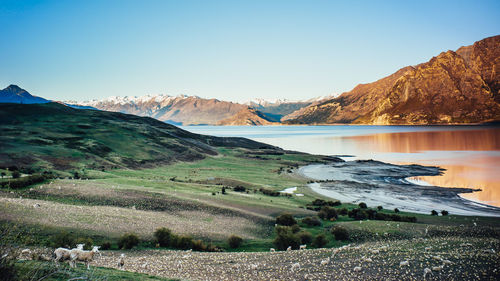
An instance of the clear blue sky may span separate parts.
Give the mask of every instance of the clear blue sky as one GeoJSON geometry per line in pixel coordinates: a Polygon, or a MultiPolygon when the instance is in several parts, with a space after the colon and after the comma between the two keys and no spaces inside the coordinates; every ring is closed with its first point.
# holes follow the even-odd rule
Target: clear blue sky
{"type": "Polygon", "coordinates": [[[242,101],[257,97],[303,99],[347,91],[359,83],[371,82],[390,74],[402,67],[424,62],[443,51],[456,49],[487,37],[500,34],[500,1],[291,1],[208,1],[177,0],[173,1],[122,0],[112,1],[40,1],[0,0],[0,89],[15,83],[36,95],[58,100],[84,100],[114,95],[129,96],[160,93],[197,95],[203,97],[214,97],[225,100],[242,101]]]}

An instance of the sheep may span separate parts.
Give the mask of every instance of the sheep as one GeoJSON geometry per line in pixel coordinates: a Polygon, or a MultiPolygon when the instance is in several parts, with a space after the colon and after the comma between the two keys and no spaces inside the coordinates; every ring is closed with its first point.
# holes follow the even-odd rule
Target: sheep
{"type": "Polygon", "coordinates": [[[322,260],[320,264],[323,266],[327,265],[330,261],[330,257],[327,258],[322,260]]]}
{"type": "Polygon", "coordinates": [[[292,249],[292,247],[290,246],[285,250],[287,251],[291,251],[292,249]]]}
{"type": "Polygon", "coordinates": [[[361,266],[358,266],[354,267],[353,271],[356,272],[358,272],[362,271],[362,267],[361,266]]]}
{"type": "Polygon", "coordinates": [[[362,261],[367,262],[371,262],[374,261],[370,258],[367,258],[363,256],[362,259],[362,261]]]}
{"type": "Polygon", "coordinates": [[[442,265],[440,266],[436,266],[432,267],[432,271],[441,271],[442,270],[444,266],[442,265]]]}
{"type": "Polygon", "coordinates": [[[275,249],[274,248],[270,248],[270,252],[275,252],[275,249]]]}
{"type": "Polygon", "coordinates": [[[299,247],[300,250],[305,250],[307,245],[300,245],[300,249],[299,247]]]}
{"type": "Polygon", "coordinates": [[[124,262],[125,254],[122,253],[120,256],[118,263],[118,267],[119,269],[123,270],[124,262]]]}
{"type": "Polygon", "coordinates": [[[409,261],[407,260],[403,261],[400,262],[400,267],[403,266],[408,266],[409,265],[409,261]]]}
{"type": "Polygon", "coordinates": [[[76,267],[76,261],[83,261],[87,265],[87,269],[90,269],[89,263],[93,260],[95,253],[100,252],[97,250],[101,247],[95,245],[91,251],[86,251],[82,250],[72,251],[70,257],[72,267],[76,267]]]}
{"type": "Polygon", "coordinates": [[[292,263],[291,271],[294,272],[297,270],[300,270],[300,264],[298,263],[294,263],[293,265],[292,263]]]}
{"type": "Polygon", "coordinates": [[[439,256],[432,256],[432,260],[433,259],[437,261],[442,261],[443,259],[439,256]]]}
{"type": "Polygon", "coordinates": [[[35,203],[33,206],[33,208],[39,208],[41,205],[39,203],[35,203]]]}
{"type": "Polygon", "coordinates": [[[371,250],[371,253],[374,254],[379,254],[380,252],[380,250],[376,249],[375,250],[371,250]]]}
{"type": "Polygon", "coordinates": [[[72,250],[65,248],[58,248],[54,251],[55,259],[55,260],[53,261],[58,262],[66,260],[69,260],[72,252],[78,250],[83,250],[83,248],[84,244],[77,244],[77,248],[75,249],[70,249],[72,250]]]}
{"type": "Polygon", "coordinates": [[[252,270],[257,270],[258,268],[258,264],[251,264],[251,266],[250,266],[252,270]]]}
{"type": "Polygon", "coordinates": [[[425,251],[430,251],[432,248],[432,246],[428,246],[430,247],[425,247],[425,251]]]}
{"type": "Polygon", "coordinates": [[[431,269],[427,268],[424,268],[424,272],[423,277],[424,279],[427,275],[428,274],[434,275],[433,274],[432,272],[431,269]]]}
{"type": "Polygon", "coordinates": [[[454,263],[450,261],[451,260],[444,259],[442,260],[443,264],[447,264],[450,265],[454,263]]]}

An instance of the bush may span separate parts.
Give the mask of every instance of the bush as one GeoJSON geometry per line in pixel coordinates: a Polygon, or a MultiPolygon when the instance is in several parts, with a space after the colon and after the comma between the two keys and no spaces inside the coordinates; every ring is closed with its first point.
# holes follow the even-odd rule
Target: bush
{"type": "Polygon", "coordinates": [[[321,219],[328,220],[332,219],[333,218],[338,218],[338,215],[336,209],[331,207],[325,206],[323,207],[322,207],[318,214],[318,215],[321,219]]]}
{"type": "Polygon", "coordinates": [[[382,206],[378,206],[377,209],[379,211],[380,211],[384,208],[382,206]]]}
{"type": "Polygon", "coordinates": [[[52,246],[55,248],[63,247],[64,248],[74,248],[76,244],[74,235],[65,231],[62,231],[52,237],[52,246]]]}
{"type": "Polygon", "coordinates": [[[324,206],[326,205],[326,201],[321,199],[316,199],[312,201],[312,205],[315,206],[324,206]]]}
{"type": "Polygon", "coordinates": [[[207,246],[204,244],[202,240],[193,240],[192,243],[192,249],[195,251],[205,251],[207,250],[207,246]]]}
{"type": "Polygon", "coordinates": [[[111,243],[108,241],[105,242],[101,244],[103,245],[101,245],[100,250],[107,250],[111,249],[111,243]]]}
{"type": "Polygon", "coordinates": [[[356,208],[357,209],[353,209],[348,212],[348,216],[355,219],[356,220],[363,220],[368,218],[369,217],[368,213],[364,210],[363,210],[356,208]]]}
{"type": "Polygon", "coordinates": [[[399,213],[400,212],[398,208],[395,208],[394,211],[395,213],[399,213]]]}
{"type": "Polygon", "coordinates": [[[340,241],[344,241],[349,239],[349,233],[347,229],[345,227],[341,226],[335,226],[337,227],[333,227],[331,230],[332,235],[334,235],[335,239],[340,241]]]}
{"type": "Polygon", "coordinates": [[[17,171],[13,171],[12,174],[12,178],[16,179],[21,177],[19,176],[21,175],[19,171],[15,170],[17,171]]]}
{"type": "Polygon", "coordinates": [[[231,235],[228,240],[228,243],[230,247],[234,249],[239,247],[242,244],[243,240],[241,237],[235,235],[231,235]]]}
{"type": "Polygon", "coordinates": [[[138,236],[132,233],[128,233],[121,236],[118,242],[118,247],[121,249],[131,249],[139,244],[139,240],[138,236]]]}
{"type": "Polygon", "coordinates": [[[301,244],[308,244],[312,242],[312,234],[310,232],[304,231],[302,231],[297,234],[300,240],[301,244]]]}
{"type": "Polygon", "coordinates": [[[223,185],[221,192],[222,194],[226,194],[226,191],[224,186],[223,185]]]}
{"type": "Polygon", "coordinates": [[[178,236],[176,240],[176,248],[187,250],[188,249],[192,249],[193,247],[193,238],[189,236],[181,235],[183,236],[178,236]]]}
{"type": "Polygon", "coordinates": [[[277,227],[276,228],[277,236],[273,242],[275,246],[278,250],[285,250],[290,246],[294,249],[298,249],[300,245],[300,240],[299,236],[293,233],[291,229],[291,227],[283,226],[279,226],[277,227]]]}
{"type": "Polygon", "coordinates": [[[445,216],[449,214],[449,212],[445,210],[442,210],[441,212],[442,216],[445,216]]]}
{"type": "Polygon", "coordinates": [[[293,233],[298,233],[301,229],[299,225],[297,224],[295,224],[291,226],[291,229],[293,233]]]}
{"type": "Polygon", "coordinates": [[[325,246],[328,242],[328,240],[326,238],[325,234],[318,234],[314,239],[312,243],[313,246],[317,248],[321,248],[325,246]]]}
{"type": "Polygon", "coordinates": [[[93,245],[93,240],[90,238],[89,238],[80,237],[76,239],[75,244],[84,244],[84,250],[91,250],[93,245]]]}
{"type": "Polygon", "coordinates": [[[438,212],[434,210],[432,210],[431,213],[432,216],[437,216],[438,214],[438,212]]]}
{"type": "Polygon", "coordinates": [[[246,188],[242,186],[239,185],[235,187],[232,189],[236,192],[245,192],[246,190],[246,188]]]}
{"type": "Polygon", "coordinates": [[[321,223],[320,219],[316,216],[309,216],[311,217],[307,217],[303,219],[302,218],[302,223],[303,223],[309,226],[320,226],[321,224],[321,223]]]}
{"type": "Polygon", "coordinates": [[[344,216],[348,214],[348,210],[347,208],[343,208],[339,210],[338,213],[339,215],[343,215],[344,216]]]}
{"type": "Polygon", "coordinates": [[[359,203],[358,206],[362,209],[367,209],[367,204],[363,202],[359,203]]]}
{"type": "Polygon", "coordinates": [[[265,195],[272,196],[276,197],[280,195],[280,192],[267,189],[263,188],[260,188],[259,191],[260,191],[265,195]]]}
{"type": "Polygon", "coordinates": [[[291,226],[295,224],[297,224],[297,222],[293,217],[292,215],[288,213],[283,213],[285,214],[282,214],[276,218],[276,224],[286,226],[291,226]]]}
{"type": "Polygon", "coordinates": [[[167,247],[172,245],[172,233],[170,229],[163,227],[158,229],[154,232],[154,236],[157,243],[162,247],[167,247]]]}
{"type": "Polygon", "coordinates": [[[341,201],[335,200],[337,201],[329,201],[326,203],[330,206],[340,206],[342,204],[341,201]]]}

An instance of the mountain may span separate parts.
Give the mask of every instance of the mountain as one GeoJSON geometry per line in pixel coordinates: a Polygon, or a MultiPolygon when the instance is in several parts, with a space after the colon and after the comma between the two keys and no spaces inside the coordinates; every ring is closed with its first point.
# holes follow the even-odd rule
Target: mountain
{"type": "Polygon", "coordinates": [[[4,168],[9,166],[28,167],[35,169],[65,171],[84,168],[97,169],[148,167],[179,161],[191,161],[218,154],[217,147],[275,148],[269,145],[242,138],[223,138],[195,134],[152,118],[98,110],[76,109],[57,103],[33,104],[12,104],[2,103],[0,109],[0,163],[4,168]]]}
{"type": "Polygon", "coordinates": [[[240,111],[234,115],[226,119],[217,122],[217,125],[242,126],[245,125],[272,125],[277,123],[266,115],[252,108],[249,107],[240,111]]]}
{"type": "MultiPolygon", "coordinates": [[[[234,119],[232,123],[239,125],[245,125],[248,119],[255,120],[256,124],[264,122],[261,114],[254,111],[249,111],[247,105],[213,99],[204,99],[199,97],[182,95],[178,96],[158,95],[149,95],[145,96],[132,98],[126,97],[112,97],[102,100],[79,103],[80,106],[90,106],[101,110],[119,112],[150,117],[169,123],[177,125],[215,125],[220,123],[224,120],[234,119]],[[239,121],[234,118],[239,112],[241,116],[245,116],[247,119],[239,121]]],[[[266,122],[271,122],[267,119],[266,122]]]]}
{"type": "Polygon", "coordinates": [[[10,103],[29,104],[48,103],[50,101],[40,97],[34,96],[29,93],[25,90],[21,88],[16,85],[11,85],[6,88],[0,91],[0,103],[10,103]]]}
{"type": "Polygon", "coordinates": [[[268,119],[276,122],[280,122],[284,116],[294,112],[311,104],[313,101],[297,101],[281,100],[279,99],[271,101],[266,100],[262,99],[257,99],[244,103],[247,105],[265,114],[268,119]]]}
{"type": "Polygon", "coordinates": [[[495,36],[476,42],[470,46],[462,47],[455,52],[451,51],[444,52],[425,63],[400,69],[396,73],[372,83],[358,85],[354,89],[328,101],[310,105],[287,117],[287,124],[323,124],[343,123],[384,125],[395,124],[457,124],[486,122],[500,120],[500,59],[500,36],[495,36]]]}

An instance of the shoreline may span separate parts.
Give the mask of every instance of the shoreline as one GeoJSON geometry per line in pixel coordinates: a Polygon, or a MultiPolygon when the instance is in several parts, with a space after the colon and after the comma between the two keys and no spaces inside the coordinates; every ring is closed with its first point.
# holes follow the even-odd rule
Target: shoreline
{"type": "Polygon", "coordinates": [[[436,176],[442,174],[442,169],[438,167],[415,165],[398,165],[372,160],[355,160],[325,164],[312,164],[301,167],[296,171],[299,175],[316,182],[307,184],[309,188],[318,194],[345,202],[357,204],[363,202],[373,207],[380,205],[385,209],[397,208],[403,211],[428,214],[433,210],[440,211],[445,210],[454,215],[479,216],[500,217],[500,208],[462,198],[460,194],[478,191],[478,189],[464,188],[449,188],[430,185],[418,185],[406,179],[415,176],[436,176]]]}

